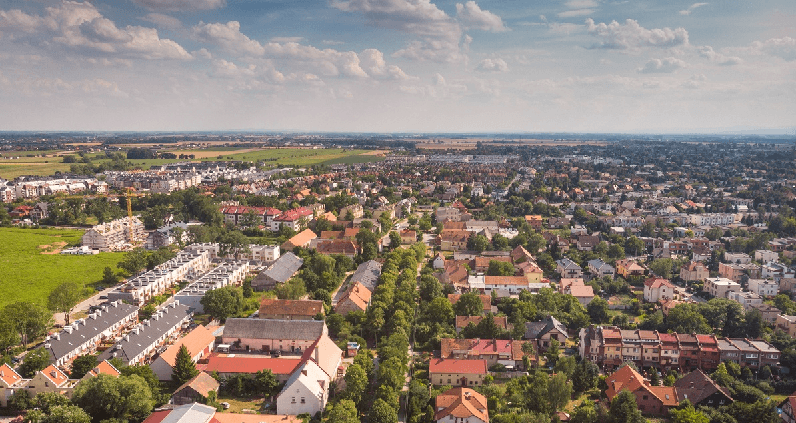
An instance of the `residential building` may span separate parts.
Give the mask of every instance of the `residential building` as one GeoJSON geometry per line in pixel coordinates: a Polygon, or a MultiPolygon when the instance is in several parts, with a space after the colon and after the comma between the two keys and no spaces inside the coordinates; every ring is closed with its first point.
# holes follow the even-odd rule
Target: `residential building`
{"type": "Polygon", "coordinates": [[[307,413],[312,416],[324,409],[328,400],[329,390],[329,378],[319,366],[313,360],[306,360],[297,368],[286,382],[284,388],[277,398],[276,404],[277,414],[296,415],[307,413]]]}
{"type": "Polygon", "coordinates": [[[186,347],[194,363],[209,355],[213,350],[215,342],[215,337],[212,331],[201,325],[199,325],[191,331],[184,337],[175,342],[153,360],[150,367],[159,380],[166,381],[171,379],[176,362],[177,355],[182,346],[186,347]]]}
{"type": "Polygon", "coordinates": [[[522,365],[523,356],[526,355],[522,350],[523,341],[502,340],[492,339],[463,339],[441,338],[441,358],[446,359],[475,360],[485,359],[488,367],[497,364],[501,364],[510,369],[515,369],[522,365]]]}
{"type": "Polygon", "coordinates": [[[52,364],[37,372],[27,383],[24,388],[28,395],[32,398],[41,393],[58,393],[70,397],[79,380],[73,379],[69,379],[65,373],[52,364]]]}
{"type": "Polygon", "coordinates": [[[131,220],[128,216],[105,223],[97,225],[86,231],[82,237],[82,245],[94,249],[102,251],[115,251],[123,249],[128,246],[145,240],[144,231],[144,224],[135,216],[131,220]]]}
{"type": "Polygon", "coordinates": [[[250,268],[249,261],[237,261],[235,262],[225,262],[221,264],[192,282],[184,288],[174,295],[174,299],[182,304],[189,306],[195,313],[204,313],[204,306],[201,301],[208,291],[228,286],[240,286],[249,273],[250,268]]]}
{"type": "Polygon", "coordinates": [[[776,322],[775,324],[776,328],[781,330],[788,334],[791,337],[796,338],[796,316],[781,315],[776,318],[776,322]]]}
{"type": "Polygon", "coordinates": [[[681,268],[680,273],[680,278],[685,281],[701,281],[707,279],[709,276],[709,272],[707,268],[701,263],[692,261],[687,264],[681,268]]]}
{"type": "Polygon", "coordinates": [[[489,419],[487,402],[485,397],[472,389],[460,387],[456,387],[439,394],[435,399],[435,411],[434,420],[438,423],[447,423],[451,422],[462,423],[489,423],[489,419]]]}
{"type": "MultiPolygon", "coordinates": [[[[478,325],[484,317],[482,316],[456,316],[455,325],[457,334],[461,332],[461,330],[468,326],[469,324],[478,325]]],[[[504,330],[508,330],[508,318],[505,316],[493,316],[494,320],[498,327],[504,330]]]]}
{"type": "Polygon", "coordinates": [[[615,265],[616,269],[616,273],[626,279],[636,276],[643,276],[647,274],[647,269],[643,266],[638,263],[634,260],[630,259],[622,259],[616,261],[615,265]]]}
{"type": "Polygon", "coordinates": [[[509,295],[518,295],[520,292],[529,288],[529,284],[528,279],[524,276],[484,276],[484,292],[490,295],[493,291],[497,291],[499,297],[501,292],[506,293],[509,295]]]}
{"type": "Polygon", "coordinates": [[[787,398],[777,406],[782,410],[779,416],[782,420],[783,423],[796,423],[796,395],[792,395],[787,397],[787,398]]]}
{"type": "Polygon", "coordinates": [[[467,247],[467,242],[471,234],[470,232],[460,229],[443,229],[439,237],[441,250],[446,251],[452,251],[465,250],[467,247]]]}
{"type": "Polygon", "coordinates": [[[279,215],[273,218],[270,227],[271,231],[278,232],[281,226],[286,226],[297,232],[307,228],[309,222],[313,217],[313,211],[306,207],[299,207],[299,208],[283,212],[279,215]]]}
{"type": "Polygon", "coordinates": [[[241,374],[253,374],[263,370],[270,370],[279,382],[283,383],[287,381],[294,371],[302,362],[301,358],[281,357],[277,358],[260,356],[251,356],[236,354],[212,354],[208,359],[205,367],[205,371],[210,373],[215,372],[222,377],[229,377],[241,374]]]}
{"type": "Polygon", "coordinates": [[[317,235],[312,230],[308,229],[304,229],[304,230],[295,235],[281,245],[281,250],[283,251],[292,252],[296,247],[300,247],[304,248],[309,247],[313,240],[317,239],[317,235]]]}
{"type": "Polygon", "coordinates": [[[755,250],[754,255],[754,260],[763,263],[765,263],[779,260],[779,253],[773,251],[767,250],[755,250]]]}
{"type": "Polygon", "coordinates": [[[149,250],[156,250],[160,248],[169,246],[176,243],[183,245],[187,244],[189,240],[188,225],[187,223],[179,222],[168,224],[157,229],[149,234],[146,239],[145,248],[149,250]]]}
{"type": "Polygon", "coordinates": [[[189,307],[174,301],[154,314],[151,318],[136,326],[112,347],[106,350],[99,356],[99,361],[117,357],[126,365],[146,364],[161,346],[170,344],[179,334],[183,327],[187,327],[191,319],[192,313],[189,307]]]}
{"type": "Polygon", "coordinates": [[[357,254],[359,249],[357,244],[351,240],[341,239],[339,240],[320,240],[315,244],[315,248],[318,253],[329,255],[333,255],[337,254],[346,256],[352,259],[354,259],[357,254]]]}
{"type": "Polygon", "coordinates": [[[350,284],[360,283],[372,292],[375,288],[376,284],[381,274],[381,269],[382,265],[378,262],[374,260],[370,260],[363,263],[358,266],[356,271],[352,275],[350,279],[350,284]]]}
{"type": "Polygon", "coordinates": [[[703,291],[708,293],[714,297],[721,298],[727,298],[728,292],[740,292],[741,288],[741,285],[729,279],[717,277],[715,278],[707,278],[703,287],[703,291]]]}
{"type": "Polygon", "coordinates": [[[594,259],[587,262],[589,272],[596,278],[601,278],[605,276],[614,277],[616,270],[611,266],[600,259],[594,259]]]}
{"type": "Polygon", "coordinates": [[[525,333],[522,339],[532,340],[535,344],[537,351],[543,352],[548,349],[552,340],[556,340],[560,345],[564,345],[569,336],[566,327],[562,323],[552,316],[548,316],[543,320],[539,322],[525,322],[525,333]]]}
{"type": "Polygon", "coordinates": [[[775,325],[777,318],[781,313],[781,311],[775,307],[764,303],[758,304],[752,304],[750,307],[759,311],[763,320],[770,324],[775,325]]]}
{"type": "Polygon", "coordinates": [[[741,282],[742,278],[745,276],[749,278],[760,278],[761,272],[761,267],[755,264],[750,263],[746,264],[724,263],[719,263],[719,276],[732,280],[735,282],[741,282]]]}
{"type": "Polygon", "coordinates": [[[631,366],[624,366],[615,372],[607,376],[606,380],[608,387],[605,393],[609,401],[613,399],[620,391],[627,390],[634,395],[639,409],[645,414],[664,416],[668,414],[668,409],[678,406],[678,401],[675,387],[661,386],[652,386],[636,371],[631,366]]]}
{"type": "Polygon", "coordinates": [[[715,408],[721,406],[729,405],[734,401],[729,392],[726,388],[720,386],[701,370],[699,369],[687,374],[675,382],[674,386],[677,392],[678,401],[681,402],[687,399],[694,407],[701,406],[705,406],[715,408]]]}
{"type": "Polygon", "coordinates": [[[210,392],[218,392],[220,386],[219,382],[207,373],[203,371],[196,376],[182,385],[172,394],[171,403],[177,405],[191,404],[195,401],[206,401],[210,395],[210,392]]]}
{"type": "Polygon", "coordinates": [[[269,290],[275,288],[277,284],[287,282],[301,267],[305,261],[291,252],[289,252],[280,256],[267,270],[263,271],[256,277],[252,281],[252,288],[257,291],[269,290]]]}
{"type": "Polygon", "coordinates": [[[311,346],[320,336],[329,333],[324,321],[306,320],[245,319],[241,318],[227,319],[222,339],[222,344],[229,344],[248,351],[261,351],[265,352],[278,351],[300,352],[311,346]]]}
{"type": "Polygon", "coordinates": [[[372,296],[372,291],[360,282],[356,282],[349,285],[349,287],[335,305],[335,310],[337,314],[346,315],[353,311],[366,311],[370,303],[372,296]]]}
{"type": "Polygon", "coordinates": [[[738,253],[724,252],[724,262],[728,263],[743,264],[751,264],[752,258],[748,254],[742,253],[738,253]]]}
{"type": "Polygon", "coordinates": [[[747,310],[753,305],[758,304],[762,304],[763,298],[753,292],[744,291],[742,292],[727,292],[727,298],[740,304],[747,310]]]}
{"type": "Polygon", "coordinates": [[[669,280],[661,278],[649,278],[644,281],[644,293],[643,291],[644,300],[648,302],[655,303],[664,300],[673,300],[678,298],[675,286],[669,282],[669,280]]]}
{"type": "Polygon", "coordinates": [[[772,280],[762,279],[749,279],[747,283],[749,291],[761,296],[764,297],[776,296],[779,291],[779,283],[772,280]]]}
{"type": "Polygon", "coordinates": [[[141,306],[152,297],[162,294],[168,289],[187,279],[195,279],[210,266],[210,252],[205,250],[195,252],[183,251],[175,257],[145,273],[130,279],[120,286],[108,293],[108,300],[113,301],[122,301],[141,306]]]}
{"type": "Polygon", "coordinates": [[[25,389],[25,385],[30,381],[28,379],[24,379],[11,367],[5,363],[0,366],[0,406],[4,407],[8,407],[8,401],[17,389],[25,389]]]}
{"type": "Polygon", "coordinates": [[[217,412],[214,407],[194,402],[177,406],[172,408],[158,409],[153,412],[143,423],[301,423],[303,419],[293,416],[279,415],[223,413],[217,412]]]}
{"type": "Polygon", "coordinates": [[[452,386],[469,387],[482,386],[487,373],[487,363],[485,359],[477,360],[439,359],[434,358],[430,360],[429,367],[429,379],[432,385],[441,386],[448,385],[452,386]]]}
{"type": "Polygon", "coordinates": [[[77,356],[94,353],[101,342],[113,339],[130,326],[138,322],[138,307],[116,301],[100,308],[86,318],[77,320],[66,326],[58,333],[48,336],[43,346],[50,356],[50,362],[58,367],[66,366],[77,356]]]}
{"type": "Polygon", "coordinates": [[[556,261],[557,266],[555,271],[558,272],[562,278],[582,278],[583,276],[582,268],[576,263],[570,259],[566,257],[556,261]]]}
{"type": "Polygon", "coordinates": [[[446,221],[452,221],[456,222],[461,221],[461,212],[459,209],[452,207],[439,207],[436,211],[436,221],[442,223],[446,221]]]}
{"type": "Polygon", "coordinates": [[[261,301],[261,306],[259,310],[258,317],[262,319],[297,320],[312,320],[318,315],[324,313],[323,301],[317,300],[289,300],[266,298],[261,301]]]}
{"type": "MultiPolygon", "coordinates": [[[[482,304],[482,309],[483,313],[497,313],[497,307],[491,306],[492,298],[490,295],[478,295],[479,298],[482,304]]],[[[447,298],[452,303],[450,304],[455,305],[461,297],[461,294],[448,294],[447,298]]]]}

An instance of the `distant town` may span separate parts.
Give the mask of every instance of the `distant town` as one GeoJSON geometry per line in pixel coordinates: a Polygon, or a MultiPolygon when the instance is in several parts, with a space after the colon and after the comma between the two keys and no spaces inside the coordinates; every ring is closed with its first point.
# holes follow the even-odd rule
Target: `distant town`
{"type": "Polygon", "coordinates": [[[796,138],[788,136],[705,135],[447,134],[0,133],[0,413],[10,422],[395,423],[645,422],[796,422],[796,138]]]}

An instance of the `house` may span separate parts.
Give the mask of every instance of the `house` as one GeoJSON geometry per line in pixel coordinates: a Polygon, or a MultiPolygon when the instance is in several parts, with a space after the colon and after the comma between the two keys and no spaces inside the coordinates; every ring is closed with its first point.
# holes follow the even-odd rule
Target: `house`
{"type": "Polygon", "coordinates": [[[779,416],[782,420],[783,423],[796,423],[796,395],[791,395],[786,398],[778,407],[782,410],[779,416]]]}
{"type": "Polygon", "coordinates": [[[754,255],[754,260],[763,263],[765,263],[779,260],[779,253],[773,251],[767,250],[755,250],[754,255]]]}
{"type": "Polygon", "coordinates": [[[350,279],[350,283],[353,284],[360,283],[372,292],[375,288],[376,284],[381,274],[381,269],[382,265],[378,262],[374,260],[370,260],[359,265],[350,279]]]}
{"type": "MultiPolygon", "coordinates": [[[[457,334],[471,323],[477,326],[482,320],[484,316],[456,316],[455,326],[457,334]]],[[[504,330],[508,330],[508,321],[506,316],[494,316],[494,321],[498,327],[504,330]]]]}
{"type": "Polygon", "coordinates": [[[761,314],[762,319],[768,323],[774,325],[778,317],[781,313],[781,311],[775,307],[764,303],[759,304],[755,304],[751,305],[751,308],[758,310],[761,314]]]}
{"type": "Polygon", "coordinates": [[[498,295],[500,296],[500,292],[506,292],[510,295],[518,295],[520,292],[529,288],[529,284],[528,279],[524,276],[484,276],[484,292],[490,294],[494,291],[498,291],[498,295]]]}
{"type": "MultiPolygon", "coordinates": [[[[496,313],[498,308],[491,305],[492,298],[490,295],[478,295],[479,299],[481,300],[483,313],[496,313]]],[[[447,298],[453,306],[457,303],[461,296],[461,294],[448,294],[447,298]]]]}
{"type": "Polygon", "coordinates": [[[275,351],[285,351],[296,352],[303,351],[310,346],[322,335],[329,334],[324,321],[306,320],[284,320],[231,318],[227,319],[221,343],[233,345],[246,350],[257,350],[266,352],[275,351]]]}
{"type": "Polygon", "coordinates": [[[568,335],[566,328],[562,323],[552,316],[548,316],[543,320],[539,322],[525,322],[525,333],[522,339],[532,340],[536,345],[537,351],[543,352],[547,350],[552,340],[557,340],[562,346],[566,342],[568,335]]]}
{"type": "Polygon", "coordinates": [[[0,366],[0,406],[4,407],[8,407],[8,401],[16,390],[25,388],[29,380],[23,378],[11,367],[5,363],[0,366]]]}
{"type": "Polygon", "coordinates": [[[260,319],[302,320],[313,320],[318,314],[324,314],[323,301],[317,300],[289,300],[266,298],[262,300],[258,315],[260,319]]]}
{"type": "Polygon", "coordinates": [[[328,400],[329,388],[329,377],[313,360],[305,360],[286,382],[284,388],[277,397],[276,406],[278,414],[295,415],[306,413],[312,416],[324,409],[328,400]]]}
{"type": "Polygon", "coordinates": [[[466,387],[477,386],[482,386],[487,373],[487,364],[486,360],[469,360],[447,359],[442,358],[440,359],[431,359],[429,365],[429,378],[432,385],[441,386],[445,385],[466,387]]]}
{"type": "Polygon", "coordinates": [[[286,282],[300,269],[303,264],[303,259],[290,252],[282,255],[266,270],[262,272],[251,281],[252,288],[257,291],[269,290],[275,288],[277,284],[286,282]]]}
{"type": "Polygon", "coordinates": [[[274,217],[270,227],[271,231],[278,232],[282,226],[286,226],[295,231],[299,231],[303,229],[306,229],[309,222],[313,217],[313,210],[306,207],[299,207],[299,208],[286,211],[275,217],[274,217]]]}
{"type": "Polygon", "coordinates": [[[594,296],[593,287],[589,285],[580,285],[572,284],[566,288],[564,293],[574,296],[584,308],[593,300],[594,296]]]}
{"type": "Polygon", "coordinates": [[[193,362],[196,363],[201,359],[209,355],[213,350],[215,342],[215,337],[212,331],[201,325],[199,325],[185,336],[170,346],[158,356],[153,361],[150,365],[151,368],[160,381],[166,381],[171,379],[179,350],[183,345],[187,348],[193,362]]]}
{"type": "Polygon", "coordinates": [[[717,298],[727,298],[728,292],[740,292],[741,288],[741,285],[729,279],[716,277],[717,278],[707,278],[703,287],[703,291],[708,293],[717,298]]]}
{"type": "Polygon", "coordinates": [[[488,423],[489,421],[487,402],[485,397],[477,392],[468,388],[457,387],[448,390],[438,395],[435,400],[435,411],[434,420],[438,423],[460,422],[475,423],[488,423]]]}
{"type": "Polygon", "coordinates": [[[317,235],[312,230],[308,229],[304,229],[304,230],[295,235],[281,245],[281,250],[289,252],[293,251],[294,248],[299,247],[305,248],[309,246],[311,242],[317,238],[317,235]]]}
{"type": "Polygon", "coordinates": [[[746,264],[726,263],[719,263],[718,270],[719,276],[732,280],[736,282],[741,282],[741,278],[745,276],[752,278],[761,278],[761,267],[755,264],[750,263],[746,264]]]}
{"type": "Polygon", "coordinates": [[[293,373],[296,368],[302,363],[300,358],[283,357],[277,358],[257,356],[233,355],[211,355],[204,370],[210,373],[215,372],[222,377],[229,377],[241,374],[253,374],[263,370],[270,370],[280,383],[286,382],[293,373]]]}
{"type": "Polygon", "coordinates": [[[188,224],[183,222],[178,222],[174,223],[170,223],[151,232],[146,239],[145,249],[154,250],[177,243],[184,245],[189,242],[188,224]]]}
{"type": "Polygon", "coordinates": [[[685,281],[703,281],[709,277],[709,272],[705,265],[699,262],[692,261],[682,267],[680,271],[680,278],[685,281]]]}
{"type": "Polygon", "coordinates": [[[535,284],[542,283],[542,281],[544,274],[543,270],[538,265],[535,261],[529,260],[515,265],[515,268],[519,270],[519,273],[523,276],[527,278],[529,284],[535,284]]]}
{"type": "Polygon", "coordinates": [[[476,256],[473,260],[472,266],[473,270],[477,273],[487,273],[489,266],[492,261],[496,261],[500,262],[511,263],[511,257],[505,257],[495,256],[497,257],[489,256],[476,256]]]}
{"type": "Polygon", "coordinates": [[[365,311],[369,305],[372,297],[372,291],[360,282],[354,282],[336,303],[335,310],[337,314],[346,315],[353,311],[365,311]]]}
{"type": "Polygon", "coordinates": [[[465,230],[457,229],[443,229],[440,235],[440,248],[444,251],[452,251],[465,250],[467,247],[467,242],[471,234],[471,233],[465,230]]]}
{"type": "Polygon", "coordinates": [[[193,402],[193,403],[181,405],[171,408],[157,409],[142,423],[301,423],[303,420],[294,416],[278,415],[252,414],[223,413],[216,411],[215,407],[193,402]]]}
{"type": "Polygon", "coordinates": [[[32,399],[39,393],[52,392],[68,396],[69,397],[79,380],[69,379],[67,375],[52,364],[42,370],[38,371],[30,381],[28,381],[24,389],[32,399]]]}
{"type": "Polygon", "coordinates": [[[336,254],[343,255],[352,259],[357,255],[359,249],[356,243],[350,240],[319,240],[315,246],[316,251],[321,254],[332,255],[336,254]]]}
{"type": "Polygon", "coordinates": [[[605,276],[614,277],[616,270],[611,266],[605,262],[601,259],[594,259],[587,262],[589,272],[596,278],[601,278],[605,276]]]}
{"type": "Polygon", "coordinates": [[[439,222],[452,221],[457,222],[462,220],[462,212],[458,208],[450,207],[438,207],[435,213],[436,215],[436,221],[439,222]]]}
{"type": "Polygon", "coordinates": [[[120,371],[113,366],[108,360],[104,360],[95,367],[87,372],[82,379],[83,380],[96,376],[100,374],[106,374],[114,377],[118,377],[121,375],[120,371]]]}
{"type": "Polygon", "coordinates": [[[556,261],[557,266],[556,268],[556,272],[559,273],[562,278],[582,278],[583,274],[582,269],[579,265],[570,259],[566,257],[556,261]]]}
{"type": "Polygon", "coordinates": [[[627,390],[633,394],[636,398],[636,402],[642,413],[655,415],[664,416],[668,413],[669,408],[676,407],[679,402],[677,397],[676,388],[665,386],[652,386],[636,371],[632,367],[625,365],[612,374],[607,376],[606,380],[608,387],[605,393],[610,402],[620,391],[627,390]]]}
{"type": "Polygon", "coordinates": [[[433,269],[443,269],[445,266],[445,257],[440,253],[439,252],[433,261],[432,265],[433,269]]]}
{"type": "Polygon", "coordinates": [[[776,318],[775,328],[783,331],[791,337],[796,337],[796,316],[780,315],[776,318]]]}
{"type": "Polygon", "coordinates": [[[413,230],[405,229],[400,232],[401,242],[403,244],[413,244],[417,242],[417,232],[413,230]]]}
{"type": "Polygon", "coordinates": [[[48,336],[43,346],[50,356],[50,362],[57,366],[64,366],[76,357],[80,355],[93,353],[102,341],[112,339],[118,335],[127,327],[136,323],[138,319],[138,307],[117,301],[113,301],[109,305],[103,306],[87,317],[76,321],[66,326],[58,333],[48,336]]]}
{"type": "Polygon", "coordinates": [[[220,386],[219,382],[207,373],[203,371],[196,376],[181,386],[172,394],[171,403],[177,405],[189,404],[195,402],[205,402],[212,391],[217,393],[220,386]]]}
{"type": "Polygon", "coordinates": [[[516,368],[522,364],[522,360],[525,354],[522,350],[523,341],[502,340],[492,339],[463,339],[441,338],[441,358],[446,359],[478,360],[483,359],[487,361],[487,366],[491,366],[495,364],[501,364],[509,368],[516,368]]]}
{"type": "Polygon", "coordinates": [[[676,289],[674,285],[669,282],[669,280],[662,278],[649,278],[644,281],[644,301],[652,303],[656,303],[663,300],[670,300],[677,299],[676,289]]]}
{"type": "Polygon", "coordinates": [[[720,386],[701,370],[698,369],[685,375],[674,383],[679,401],[689,400],[694,407],[701,406],[713,407],[714,408],[730,404],[734,401],[729,392],[726,388],[720,386]]]}
{"type": "Polygon", "coordinates": [[[752,259],[748,254],[742,253],[736,253],[724,252],[724,261],[727,263],[743,264],[747,264],[751,263],[752,259]]]}
{"type": "Polygon", "coordinates": [[[578,251],[592,251],[595,246],[600,242],[600,237],[595,235],[582,235],[578,237],[576,243],[578,251]]]}
{"type": "Polygon", "coordinates": [[[541,215],[525,215],[525,220],[531,228],[538,232],[542,230],[542,228],[543,220],[541,215]]]}
{"type": "Polygon", "coordinates": [[[136,326],[112,347],[104,351],[97,359],[104,360],[118,357],[125,365],[135,365],[147,362],[160,346],[168,344],[176,338],[183,327],[188,325],[193,314],[188,306],[180,304],[176,300],[154,314],[151,318],[136,326]]]}
{"type": "Polygon", "coordinates": [[[747,283],[749,291],[754,293],[763,297],[767,297],[776,296],[779,291],[779,283],[772,280],[760,279],[749,279],[747,283]]]}

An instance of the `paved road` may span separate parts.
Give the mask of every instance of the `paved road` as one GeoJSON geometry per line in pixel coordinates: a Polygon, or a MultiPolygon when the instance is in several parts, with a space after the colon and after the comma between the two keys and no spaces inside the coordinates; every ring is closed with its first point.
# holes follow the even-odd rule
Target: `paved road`
{"type": "MultiPolygon", "coordinates": [[[[83,301],[76,306],[72,312],[72,316],[77,313],[82,311],[87,312],[91,306],[98,305],[108,300],[98,298],[101,296],[106,296],[115,287],[111,287],[103,290],[97,293],[93,296],[83,301]]],[[[57,325],[65,325],[65,318],[64,313],[55,313],[53,317],[57,325]]]]}

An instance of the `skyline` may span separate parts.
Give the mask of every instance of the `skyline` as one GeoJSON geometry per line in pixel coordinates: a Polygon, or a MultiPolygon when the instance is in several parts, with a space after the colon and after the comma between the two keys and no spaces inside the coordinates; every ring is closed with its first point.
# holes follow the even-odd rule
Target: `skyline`
{"type": "Polygon", "coordinates": [[[700,133],[757,130],[792,134],[796,116],[796,4],[783,0],[767,0],[752,3],[570,0],[561,2],[384,0],[315,1],[129,0],[100,3],[42,0],[19,2],[0,0],[0,125],[3,131],[250,131],[504,133],[700,133]]]}

